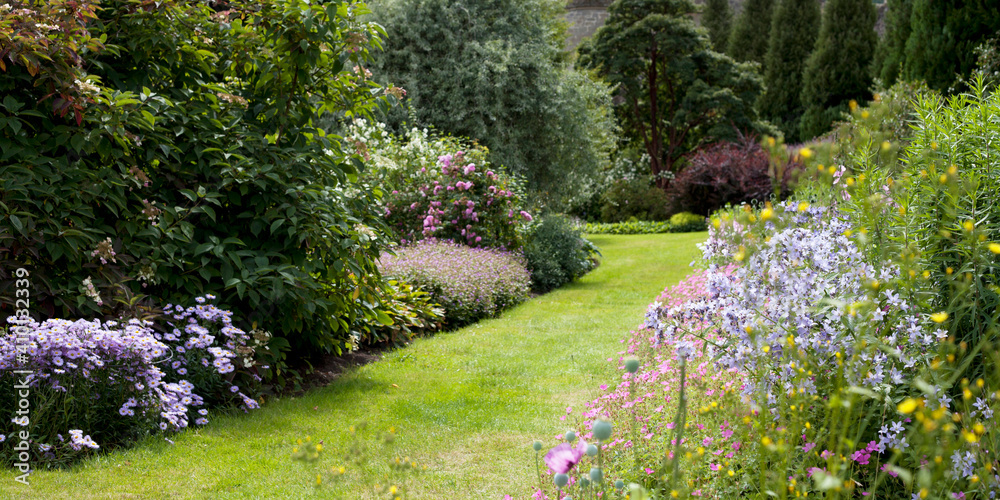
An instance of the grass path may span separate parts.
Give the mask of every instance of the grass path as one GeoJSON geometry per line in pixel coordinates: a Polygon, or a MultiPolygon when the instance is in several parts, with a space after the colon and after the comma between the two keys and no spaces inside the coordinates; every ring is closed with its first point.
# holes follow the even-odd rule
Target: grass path
{"type": "Polygon", "coordinates": [[[330,385],[300,397],[271,402],[250,415],[216,416],[208,427],[176,435],[175,446],[154,438],[131,450],[92,459],[70,471],[34,473],[28,488],[16,483],[8,470],[0,478],[0,497],[33,499],[314,498],[392,498],[375,490],[397,484],[405,488],[404,498],[500,498],[507,493],[525,499],[535,479],[531,442],[539,438],[547,447],[555,444],[555,435],[566,430],[558,421],[568,406],[578,407],[596,395],[597,386],[613,376],[608,358],[620,350],[623,336],[640,322],[646,306],[662,289],[686,276],[706,233],[592,237],[605,256],[600,267],[576,283],[527,302],[493,320],[414,342],[411,346],[388,354],[382,360],[346,373],[330,385]],[[297,438],[325,442],[321,458],[310,464],[289,459],[297,438]],[[395,456],[411,458],[427,471],[394,473],[387,463],[395,456]],[[387,445],[382,438],[393,427],[395,439],[387,445]],[[347,473],[335,477],[329,469],[342,466],[347,473]],[[315,488],[317,471],[323,474],[323,486],[315,488]],[[353,436],[347,428],[358,426],[353,436]]]}

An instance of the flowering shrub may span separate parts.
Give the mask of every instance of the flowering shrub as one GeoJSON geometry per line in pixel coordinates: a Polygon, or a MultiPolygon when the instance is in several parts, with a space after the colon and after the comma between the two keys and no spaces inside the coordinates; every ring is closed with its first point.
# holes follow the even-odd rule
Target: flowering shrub
{"type": "Polygon", "coordinates": [[[254,349],[248,345],[248,336],[231,324],[231,314],[201,303],[191,308],[167,307],[173,321],[167,321],[167,333],[160,333],[152,321],[48,320],[41,323],[8,318],[12,327],[0,339],[0,415],[14,416],[12,432],[0,434],[0,441],[13,441],[0,452],[0,460],[7,464],[18,462],[19,451],[14,446],[25,440],[29,453],[52,465],[67,464],[91,450],[121,448],[150,433],[180,430],[192,424],[207,425],[208,408],[224,407],[237,400],[246,410],[259,407],[234,381],[237,364],[244,369],[254,366],[254,349]],[[29,414],[18,413],[22,392],[30,396],[31,405],[29,414]],[[20,431],[28,431],[29,439],[21,440],[20,431]],[[26,333],[20,332],[16,325],[25,327],[26,333]]]}
{"type": "Polygon", "coordinates": [[[513,250],[522,245],[519,229],[524,222],[531,222],[532,216],[523,209],[519,184],[501,170],[490,166],[485,148],[450,137],[435,136],[425,130],[411,129],[404,138],[398,138],[387,132],[382,124],[372,125],[356,120],[349,137],[358,147],[358,151],[369,158],[373,171],[368,174],[378,181],[387,192],[384,202],[387,222],[400,234],[403,244],[430,238],[453,240],[474,247],[495,247],[513,250]]]}
{"type": "Polygon", "coordinates": [[[384,275],[402,280],[420,287],[431,295],[433,301],[444,307],[446,323],[450,327],[456,327],[492,316],[526,299],[530,288],[530,276],[522,259],[510,253],[495,249],[475,249],[449,241],[426,240],[396,250],[396,255],[382,255],[380,269],[384,275]]]}

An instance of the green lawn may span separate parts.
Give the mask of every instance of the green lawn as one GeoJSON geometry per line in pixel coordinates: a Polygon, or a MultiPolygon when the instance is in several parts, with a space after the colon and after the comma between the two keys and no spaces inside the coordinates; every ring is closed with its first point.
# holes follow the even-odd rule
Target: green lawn
{"type": "Polygon", "coordinates": [[[249,415],[216,416],[208,427],[175,435],[173,446],[158,438],[132,449],[92,459],[67,472],[35,472],[28,487],[15,483],[11,471],[0,477],[0,498],[74,499],[105,498],[392,498],[375,488],[398,484],[406,488],[405,498],[501,498],[507,493],[525,499],[535,479],[531,442],[539,438],[547,447],[556,443],[555,435],[568,429],[559,420],[569,405],[576,409],[597,394],[597,386],[614,376],[608,358],[621,350],[620,338],[641,322],[646,307],[663,288],[689,274],[688,264],[699,255],[695,245],[705,239],[705,233],[590,237],[603,251],[602,265],[580,281],[530,301],[493,319],[453,332],[419,340],[302,397],[273,401],[249,415]],[[325,443],[319,460],[310,464],[291,460],[292,448],[306,436],[325,443]],[[388,462],[395,457],[409,457],[428,469],[417,472],[393,472],[388,462]],[[387,445],[382,438],[393,427],[396,439],[387,445]],[[344,466],[346,473],[335,477],[329,469],[344,466]],[[315,487],[317,471],[323,474],[323,485],[315,487]],[[350,425],[359,426],[353,438],[348,430],[350,425]]]}

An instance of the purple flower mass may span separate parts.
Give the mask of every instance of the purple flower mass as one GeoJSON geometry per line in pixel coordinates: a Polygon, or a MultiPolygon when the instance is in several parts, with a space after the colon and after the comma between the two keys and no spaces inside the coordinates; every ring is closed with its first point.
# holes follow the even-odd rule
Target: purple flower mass
{"type": "Polygon", "coordinates": [[[549,451],[544,457],[544,461],[549,468],[556,473],[568,473],[575,465],[581,461],[587,450],[587,443],[581,439],[576,441],[576,444],[570,443],[563,443],[558,445],[549,451]]]}

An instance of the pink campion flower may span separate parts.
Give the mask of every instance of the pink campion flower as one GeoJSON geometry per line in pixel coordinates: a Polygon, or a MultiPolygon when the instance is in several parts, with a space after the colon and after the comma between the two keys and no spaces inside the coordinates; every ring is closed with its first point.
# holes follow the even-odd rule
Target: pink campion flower
{"type": "Polygon", "coordinates": [[[584,440],[578,439],[575,445],[571,443],[563,443],[558,445],[549,451],[544,457],[544,461],[549,468],[556,473],[567,473],[586,455],[587,444],[584,440]]]}

